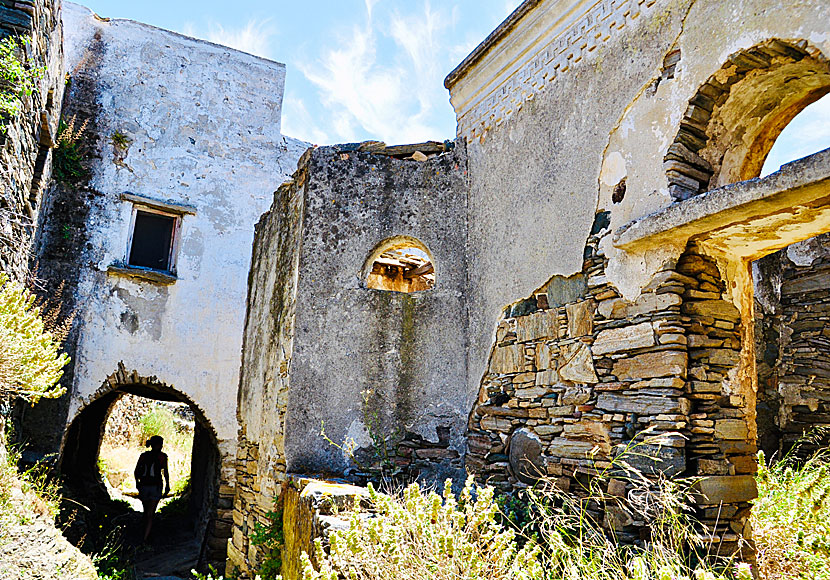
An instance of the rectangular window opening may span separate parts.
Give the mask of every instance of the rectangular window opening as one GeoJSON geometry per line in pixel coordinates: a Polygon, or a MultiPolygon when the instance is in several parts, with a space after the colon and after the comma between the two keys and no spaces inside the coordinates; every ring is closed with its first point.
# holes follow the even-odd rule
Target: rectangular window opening
{"type": "Polygon", "coordinates": [[[136,209],[128,262],[130,266],[140,267],[163,271],[173,271],[173,253],[178,217],[155,212],[136,209]]]}

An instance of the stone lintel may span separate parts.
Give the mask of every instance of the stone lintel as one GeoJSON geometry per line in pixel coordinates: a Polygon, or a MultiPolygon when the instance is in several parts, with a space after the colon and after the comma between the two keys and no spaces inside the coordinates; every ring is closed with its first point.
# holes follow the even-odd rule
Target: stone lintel
{"type": "Polygon", "coordinates": [[[196,207],[183,204],[178,204],[131,193],[125,192],[120,195],[121,201],[127,201],[161,211],[177,214],[187,214],[196,215],[196,207]]]}
{"type": "Polygon", "coordinates": [[[140,279],[160,284],[168,285],[173,284],[178,280],[177,276],[166,272],[139,267],[114,264],[107,267],[107,273],[111,275],[117,275],[140,279]]]}
{"type": "Polygon", "coordinates": [[[713,248],[738,257],[754,259],[825,231],[830,231],[830,148],[785,165],[778,171],[766,177],[753,179],[724,186],[675,204],[623,226],[615,234],[614,244],[623,250],[635,252],[665,244],[682,245],[691,238],[700,237],[713,248]]]}

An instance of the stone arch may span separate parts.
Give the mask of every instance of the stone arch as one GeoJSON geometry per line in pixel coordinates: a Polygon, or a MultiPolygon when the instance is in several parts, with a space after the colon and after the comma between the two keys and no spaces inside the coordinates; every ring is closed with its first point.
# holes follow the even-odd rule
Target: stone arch
{"type": "Polygon", "coordinates": [[[664,158],[670,193],[675,201],[686,199],[716,187],[757,177],[772,146],[783,129],[798,113],[830,91],[830,62],[820,51],[803,40],[771,39],[731,54],[724,65],[703,84],[689,102],[678,131],[664,158]]]}
{"type": "Polygon", "coordinates": [[[59,467],[68,484],[95,497],[107,496],[97,464],[103,432],[113,405],[126,393],[156,400],[185,403],[193,410],[196,421],[191,461],[191,478],[193,482],[188,516],[201,547],[200,557],[212,561],[224,560],[229,527],[220,523],[221,502],[219,495],[220,487],[233,484],[224,476],[217,433],[202,408],[187,395],[154,376],[143,376],[134,370],[128,370],[122,361],[116,371],[106,378],[99,389],[73,415],[64,434],[60,454],[59,467]]]}
{"type": "Polygon", "coordinates": [[[433,255],[425,244],[413,236],[398,235],[386,239],[377,244],[370,253],[362,268],[362,278],[369,289],[403,292],[411,292],[434,289],[436,277],[433,255]],[[400,256],[408,250],[412,250],[412,255],[400,256]]]}

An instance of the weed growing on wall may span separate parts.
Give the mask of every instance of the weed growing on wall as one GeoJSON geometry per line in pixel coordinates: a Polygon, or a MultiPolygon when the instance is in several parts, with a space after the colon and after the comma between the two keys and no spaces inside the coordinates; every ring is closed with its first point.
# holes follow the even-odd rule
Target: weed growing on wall
{"type": "Polygon", "coordinates": [[[264,525],[256,521],[254,530],[251,536],[251,544],[262,547],[263,557],[258,570],[258,576],[263,580],[279,580],[282,566],[282,551],[284,543],[283,526],[283,510],[278,508],[267,513],[269,524],[264,525]]]}
{"type": "Polygon", "coordinates": [[[48,398],[61,396],[65,390],[58,382],[63,374],[63,367],[70,361],[66,353],[60,353],[60,340],[49,330],[33,295],[26,289],[10,281],[7,275],[0,273],[0,396],[19,396],[35,402],[42,397],[48,398]]]}
{"type": "Polygon", "coordinates": [[[23,99],[31,95],[36,88],[36,82],[45,74],[45,67],[27,67],[20,55],[24,52],[25,48],[32,40],[28,37],[16,38],[10,36],[0,40],[0,134],[5,134],[7,130],[4,121],[14,117],[20,112],[23,99]]]}
{"type": "Polygon", "coordinates": [[[66,185],[75,185],[85,180],[88,175],[84,162],[86,150],[83,137],[87,127],[87,120],[78,127],[74,127],[77,119],[73,116],[68,123],[62,119],[59,124],[58,130],[57,145],[53,152],[53,176],[57,181],[66,185]]]}

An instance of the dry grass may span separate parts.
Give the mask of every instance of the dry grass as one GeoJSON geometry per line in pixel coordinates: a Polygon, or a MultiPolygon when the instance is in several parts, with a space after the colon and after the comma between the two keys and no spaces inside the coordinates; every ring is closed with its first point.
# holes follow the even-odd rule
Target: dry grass
{"type": "Polygon", "coordinates": [[[758,565],[761,578],[772,580],[830,580],[830,454],[823,452],[804,462],[797,461],[792,457],[786,457],[781,461],[767,466],[761,453],[758,478],[759,496],[752,511],[752,522],[757,548],[758,565]]]}

